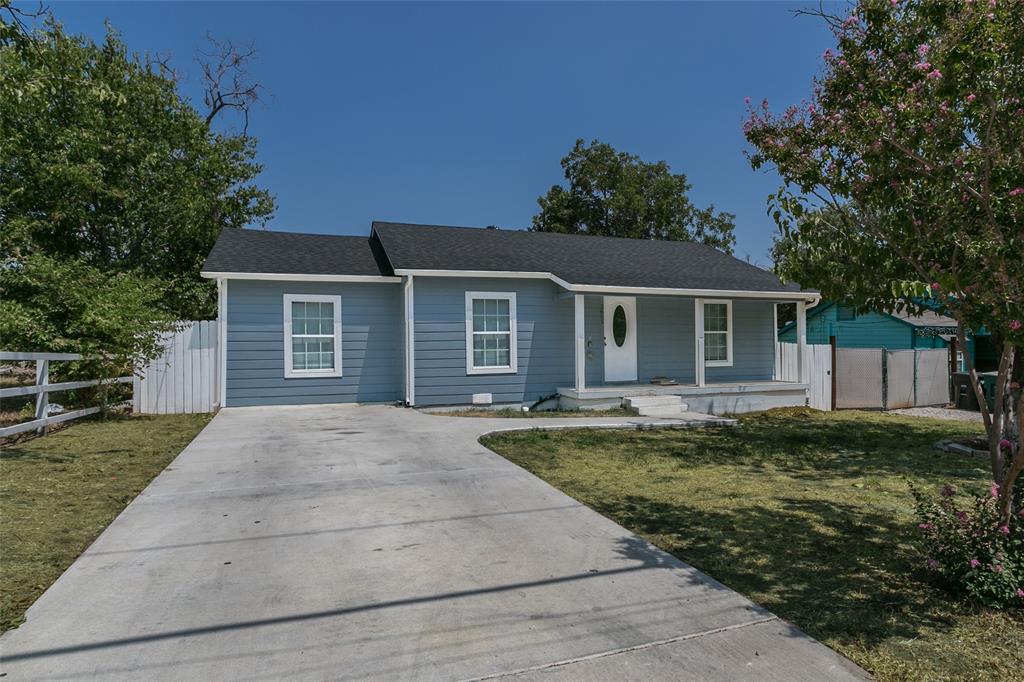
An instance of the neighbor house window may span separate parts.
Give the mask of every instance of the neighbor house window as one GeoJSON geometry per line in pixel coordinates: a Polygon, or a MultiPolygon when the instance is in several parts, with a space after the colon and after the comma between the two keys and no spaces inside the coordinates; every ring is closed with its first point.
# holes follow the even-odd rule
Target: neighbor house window
{"type": "Polygon", "coordinates": [[[838,319],[841,321],[850,321],[856,319],[856,310],[853,306],[845,305],[838,305],[838,319]]]}
{"type": "Polygon", "coordinates": [[[732,366],[732,326],[731,301],[704,302],[704,337],[705,365],[710,366],[732,366]]]}
{"type": "Polygon", "coordinates": [[[517,369],[516,330],[516,293],[484,292],[467,292],[465,297],[467,374],[514,373],[517,369]]]}
{"type": "Polygon", "coordinates": [[[285,378],[324,377],[341,377],[341,296],[325,295],[284,294],[284,338],[285,378]]]}

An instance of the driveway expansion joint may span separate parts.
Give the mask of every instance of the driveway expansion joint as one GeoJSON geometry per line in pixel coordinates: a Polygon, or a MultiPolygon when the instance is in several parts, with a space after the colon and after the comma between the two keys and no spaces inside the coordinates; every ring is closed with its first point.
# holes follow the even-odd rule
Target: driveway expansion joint
{"type": "Polygon", "coordinates": [[[696,639],[711,635],[737,630],[755,625],[759,625],[780,620],[777,616],[772,615],[761,618],[735,624],[653,641],[641,644],[609,650],[587,655],[524,668],[511,671],[495,673],[479,677],[465,679],[459,682],[485,682],[489,680],[499,680],[566,666],[653,648],[696,639]]]}

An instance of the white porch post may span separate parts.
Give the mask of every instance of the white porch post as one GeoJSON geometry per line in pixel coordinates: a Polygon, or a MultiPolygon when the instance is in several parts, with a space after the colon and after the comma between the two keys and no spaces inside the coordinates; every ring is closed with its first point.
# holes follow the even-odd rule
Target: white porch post
{"type": "Polygon", "coordinates": [[[575,390],[582,391],[585,385],[586,341],[585,340],[584,294],[574,294],[574,320],[575,354],[575,390]]]}
{"type": "Polygon", "coordinates": [[[694,320],[695,324],[695,382],[697,386],[705,386],[706,382],[705,364],[704,327],[704,310],[703,299],[697,298],[695,301],[694,320]]]}
{"type": "Polygon", "coordinates": [[[407,406],[415,406],[415,340],[414,329],[415,325],[414,310],[414,284],[412,275],[408,275],[403,286],[404,318],[404,349],[405,399],[407,406]]]}
{"type": "Polygon", "coordinates": [[[801,384],[808,380],[808,375],[806,364],[808,358],[806,332],[806,301],[798,301],[796,304],[796,317],[798,342],[797,347],[798,380],[801,384]]]}
{"type": "Polygon", "coordinates": [[[218,391],[218,401],[220,409],[226,407],[227,382],[226,378],[227,372],[227,326],[228,322],[227,307],[228,280],[224,278],[217,279],[218,289],[218,369],[217,373],[218,391]]]}

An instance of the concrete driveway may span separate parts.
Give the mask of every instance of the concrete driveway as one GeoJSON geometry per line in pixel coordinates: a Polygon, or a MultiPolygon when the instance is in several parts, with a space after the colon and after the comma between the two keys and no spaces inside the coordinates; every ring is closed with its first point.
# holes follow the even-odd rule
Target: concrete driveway
{"type": "MultiPolygon", "coordinates": [[[[27,622],[1,639],[5,679],[330,680],[589,680],[660,679],[782,680],[861,679],[864,671],[729,589],[662,552],[478,444],[480,433],[509,426],[511,420],[440,417],[391,407],[315,406],[225,409],[28,611],[27,622]]],[[[513,421],[511,426],[609,424],[608,419],[513,421]]]]}

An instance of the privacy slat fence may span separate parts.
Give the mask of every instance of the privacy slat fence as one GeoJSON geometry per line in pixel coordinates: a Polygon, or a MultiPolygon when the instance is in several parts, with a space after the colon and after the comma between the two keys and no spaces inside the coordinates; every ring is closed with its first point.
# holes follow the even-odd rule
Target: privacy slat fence
{"type": "Polygon", "coordinates": [[[132,377],[123,377],[53,383],[49,382],[50,362],[81,360],[83,356],[79,354],[69,353],[0,352],[0,361],[17,362],[34,362],[36,369],[36,380],[34,385],[14,387],[0,389],[0,399],[30,395],[36,395],[35,419],[6,427],[0,428],[0,439],[33,430],[44,435],[50,425],[72,420],[100,412],[104,408],[96,406],[50,415],[49,394],[95,386],[102,384],[132,383],[132,377]]]}
{"type": "MultiPolygon", "coordinates": [[[[808,357],[807,362],[809,387],[808,404],[814,409],[828,411],[832,409],[832,366],[831,345],[809,344],[806,346],[808,357]]],[[[775,379],[779,381],[799,381],[798,351],[796,343],[776,343],[775,379]]]]}
{"type": "Polygon", "coordinates": [[[918,406],[939,405],[949,403],[949,374],[948,351],[944,349],[900,350],[874,349],[851,349],[839,348],[837,352],[837,370],[836,374],[837,408],[895,409],[918,406]]]}
{"type": "Polygon", "coordinates": [[[212,412],[219,406],[219,381],[218,324],[215,320],[182,322],[183,326],[178,332],[166,335],[164,354],[138,371],[134,381],[134,393],[133,408],[135,412],[155,414],[212,412]]]}
{"type": "MultiPolygon", "coordinates": [[[[809,405],[815,409],[828,410],[833,409],[876,409],[887,410],[918,406],[941,405],[949,402],[949,372],[948,351],[944,349],[901,350],[836,348],[833,367],[832,345],[807,344],[808,360],[809,405]]],[[[797,343],[779,343],[776,347],[775,379],[782,381],[797,381],[799,376],[797,360],[797,343]]]]}

